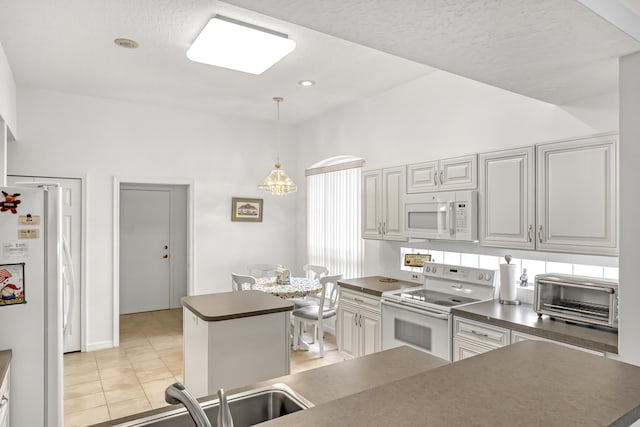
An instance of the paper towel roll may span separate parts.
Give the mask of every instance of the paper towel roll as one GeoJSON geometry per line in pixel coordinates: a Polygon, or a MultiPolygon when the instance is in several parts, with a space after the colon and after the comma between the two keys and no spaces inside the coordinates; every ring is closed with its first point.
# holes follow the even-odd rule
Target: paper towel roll
{"type": "Polygon", "coordinates": [[[500,290],[499,294],[500,302],[513,302],[517,301],[516,266],[515,264],[500,264],[500,290]]]}

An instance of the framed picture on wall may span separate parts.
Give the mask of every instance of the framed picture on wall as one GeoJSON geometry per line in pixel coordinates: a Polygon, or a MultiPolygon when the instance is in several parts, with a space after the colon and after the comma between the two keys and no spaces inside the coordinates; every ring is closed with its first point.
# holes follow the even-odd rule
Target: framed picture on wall
{"type": "Polygon", "coordinates": [[[262,222],[263,206],[263,199],[237,198],[232,198],[232,212],[231,221],[257,222],[262,222]]]}

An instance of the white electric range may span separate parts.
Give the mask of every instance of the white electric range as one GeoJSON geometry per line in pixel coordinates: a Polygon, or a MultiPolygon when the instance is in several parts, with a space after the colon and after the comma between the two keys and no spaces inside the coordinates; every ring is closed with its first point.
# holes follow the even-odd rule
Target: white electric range
{"type": "Polygon", "coordinates": [[[451,308],[482,301],[490,300],[496,297],[499,272],[495,270],[465,267],[445,264],[428,263],[423,269],[424,283],[420,286],[382,293],[382,348],[387,349],[407,345],[450,361],[452,360],[452,319],[451,308]]]}

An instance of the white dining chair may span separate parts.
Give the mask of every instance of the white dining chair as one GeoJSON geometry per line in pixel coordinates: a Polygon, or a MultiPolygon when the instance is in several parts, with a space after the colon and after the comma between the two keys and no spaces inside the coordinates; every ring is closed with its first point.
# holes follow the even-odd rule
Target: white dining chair
{"type": "Polygon", "coordinates": [[[275,277],[277,274],[277,270],[283,266],[276,264],[251,264],[246,267],[250,275],[257,278],[268,277],[275,277]]]}
{"type": "Polygon", "coordinates": [[[240,291],[253,289],[254,285],[256,285],[257,281],[255,277],[250,275],[242,275],[234,273],[231,273],[232,279],[232,291],[240,291]]]}
{"type": "Polygon", "coordinates": [[[328,276],[329,272],[326,267],[318,265],[307,264],[303,266],[303,270],[307,273],[307,277],[312,280],[318,280],[322,277],[328,276]]]}
{"type": "Polygon", "coordinates": [[[320,278],[322,289],[320,295],[320,303],[317,305],[310,305],[293,310],[292,315],[294,323],[294,332],[293,349],[297,351],[301,338],[301,330],[303,323],[311,323],[317,326],[318,334],[317,338],[321,357],[324,357],[324,320],[337,316],[338,294],[338,290],[337,281],[342,278],[342,274],[320,278]]]}
{"type": "MultiPolygon", "coordinates": [[[[329,274],[328,268],[320,265],[307,264],[303,266],[303,268],[309,280],[319,280],[329,274]]],[[[304,298],[293,298],[292,301],[294,304],[294,309],[301,308],[305,306],[314,305],[319,305],[319,295],[315,295],[311,294],[304,298]]],[[[315,343],[317,334],[317,327],[314,323],[312,334],[312,343],[315,343]]]]}

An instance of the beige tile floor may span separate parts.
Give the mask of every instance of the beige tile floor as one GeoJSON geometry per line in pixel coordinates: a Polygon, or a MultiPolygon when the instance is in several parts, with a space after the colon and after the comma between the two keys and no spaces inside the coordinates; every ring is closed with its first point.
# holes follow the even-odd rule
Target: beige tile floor
{"type": "MultiPolygon", "coordinates": [[[[183,382],[182,309],[175,309],[125,315],[120,316],[120,348],[84,353],[72,353],[64,356],[64,400],[65,426],[84,426],[167,405],[164,401],[164,388],[177,381],[183,382]]],[[[342,361],[337,351],[335,337],[327,334],[325,340],[325,357],[320,359],[317,344],[312,344],[310,351],[291,352],[291,372],[294,373],[342,361]]],[[[310,342],[311,334],[306,334],[305,340],[310,342]]]]}

